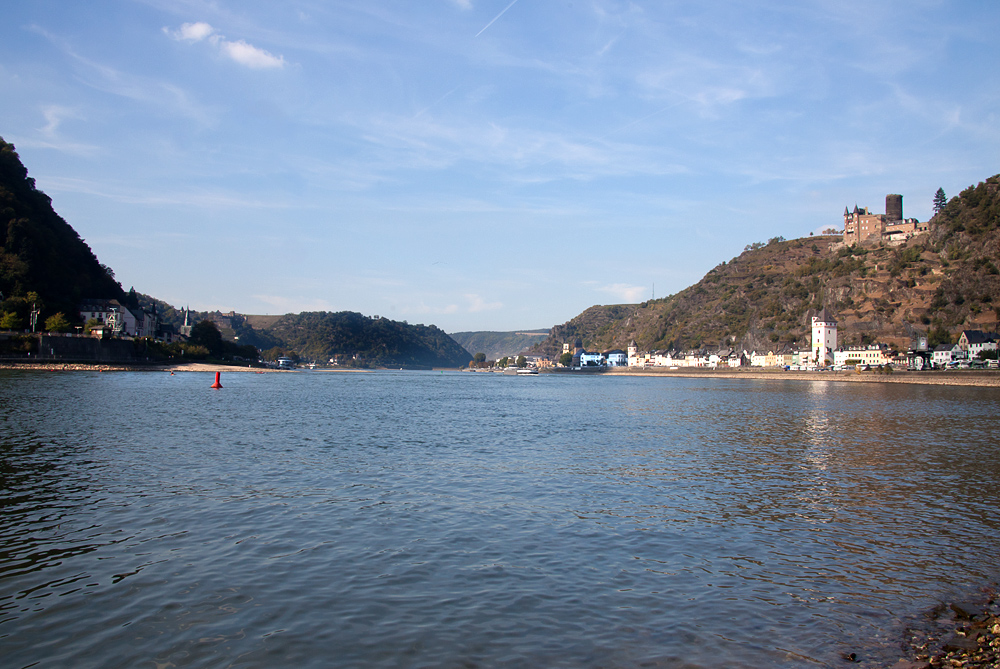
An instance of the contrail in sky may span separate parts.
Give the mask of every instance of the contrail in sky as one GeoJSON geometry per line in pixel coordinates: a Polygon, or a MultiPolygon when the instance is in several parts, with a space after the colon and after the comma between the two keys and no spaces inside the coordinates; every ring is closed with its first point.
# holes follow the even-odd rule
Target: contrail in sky
{"type": "Polygon", "coordinates": [[[495,17],[482,29],[477,33],[475,37],[477,37],[488,28],[505,13],[519,0],[514,0],[495,17]]]}

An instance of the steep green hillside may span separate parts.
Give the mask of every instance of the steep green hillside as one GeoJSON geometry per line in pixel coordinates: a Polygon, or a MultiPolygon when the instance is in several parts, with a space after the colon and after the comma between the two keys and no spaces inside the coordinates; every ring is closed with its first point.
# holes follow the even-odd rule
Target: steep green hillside
{"type": "Polygon", "coordinates": [[[41,320],[60,311],[70,320],[78,319],[78,303],[85,298],[123,298],[124,294],[111,269],[101,264],[90,248],[70,225],[53,210],[50,198],[36,188],[13,146],[0,138],[0,293],[4,294],[0,311],[17,314],[25,325],[31,306],[28,293],[38,294],[31,296],[41,310],[41,320]]]}
{"type": "Polygon", "coordinates": [[[482,351],[486,356],[487,360],[497,360],[505,356],[514,356],[528,349],[542,341],[549,335],[549,329],[511,332],[501,332],[485,331],[450,333],[451,337],[468,352],[472,355],[482,351]]]}
{"type": "Polygon", "coordinates": [[[839,321],[841,343],[858,344],[879,341],[905,348],[915,332],[930,332],[933,341],[953,341],[961,329],[996,330],[1000,308],[1000,174],[962,192],[930,221],[930,231],[894,248],[875,243],[864,247],[844,247],[840,237],[824,236],[785,241],[779,238],[749,246],[741,255],[712,269],[700,282],[672,296],[635,305],[594,306],[552,331],[551,337],[537,348],[555,356],[564,342],[580,337],[588,349],[624,348],[633,338],[642,350],[731,346],[749,350],[765,350],[782,346],[802,346],[808,342],[811,315],[825,306],[839,321]]]}
{"type": "MultiPolygon", "coordinates": [[[[308,312],[275,316],[265,316],[191,311],[189,321],[215,320],[224,338],[242,345],[252,345],[263,351],[276,348],[289,353],[293,352],[304,359],[323,363],[338,355],[350,364],[366,367],[461,367],[473,358],[448,335],[435,326],[412,325],[383,318],[375,319],[353,312],[308,312]]],[[[166,303],[141,294],[138,301],[145,306],[156,305],[158,313],[163,314],[166,321],[178,328],[184,320],[183,312],[166,303]]]]}
{"type": "Polygon", "coordinates": [[[377,366],[458,367],[468,363],[473,358],[447,334],[435,326],[412,325],[383,318],[371,318],[355,312],[307,312],[283,316],[265,332],[305,358],[324,361],[336,355],[357,356],[364,363],[377,366]]]}

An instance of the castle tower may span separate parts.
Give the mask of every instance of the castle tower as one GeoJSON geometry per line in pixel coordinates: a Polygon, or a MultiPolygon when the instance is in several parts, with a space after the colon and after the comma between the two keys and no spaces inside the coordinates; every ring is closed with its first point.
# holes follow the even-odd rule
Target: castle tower
{"type": "Polygon", "coordinates": [[[637,346],[634,340],[631,340],[627,348],[628,366],[636,366],[638,359],[638,353],[637,346]]]}
{"type": "Polygon", "coordinates": [[[885,215],[886,221],[902,221],[903,219],[902,195],[898,194],[887,194],[886,196],[885,215]]]}
{"type": "Polygon", "coordinates": [[[837,323],[824,307],[819,313],[812,317],[812,332],[811,349],[812,357],[818,366],[827,366],[833,363],[834,357],[833,353],[837,348],[837,323]]]}

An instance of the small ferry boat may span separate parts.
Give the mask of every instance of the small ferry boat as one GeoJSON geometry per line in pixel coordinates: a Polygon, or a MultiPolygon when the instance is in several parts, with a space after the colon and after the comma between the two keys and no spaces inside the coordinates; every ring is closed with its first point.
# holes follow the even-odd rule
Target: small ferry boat
{"type": "Polygon", "coordinates": [[[523,368],[517,370],[516,373],[518,375],[538,375],[538,370],[534,368],[523,368]]]}

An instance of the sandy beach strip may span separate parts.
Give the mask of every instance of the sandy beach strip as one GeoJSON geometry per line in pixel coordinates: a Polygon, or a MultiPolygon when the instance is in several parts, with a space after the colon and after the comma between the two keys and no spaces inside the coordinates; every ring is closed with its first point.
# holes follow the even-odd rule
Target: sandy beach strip
{"type": "Polygon", "coordinates": [[[105,363],[66,363],[53,361],[25,363],[0,362],[0,370],[53,371],[105,371],[180,372],[199,372],[204,373],[225,372],[283,373],[312,372],[360,373],[372,373],[372,370],[348,368],[325,368],[312,370],[302,369],[283,369],[196,362],[153,364],[105,363]]]}

